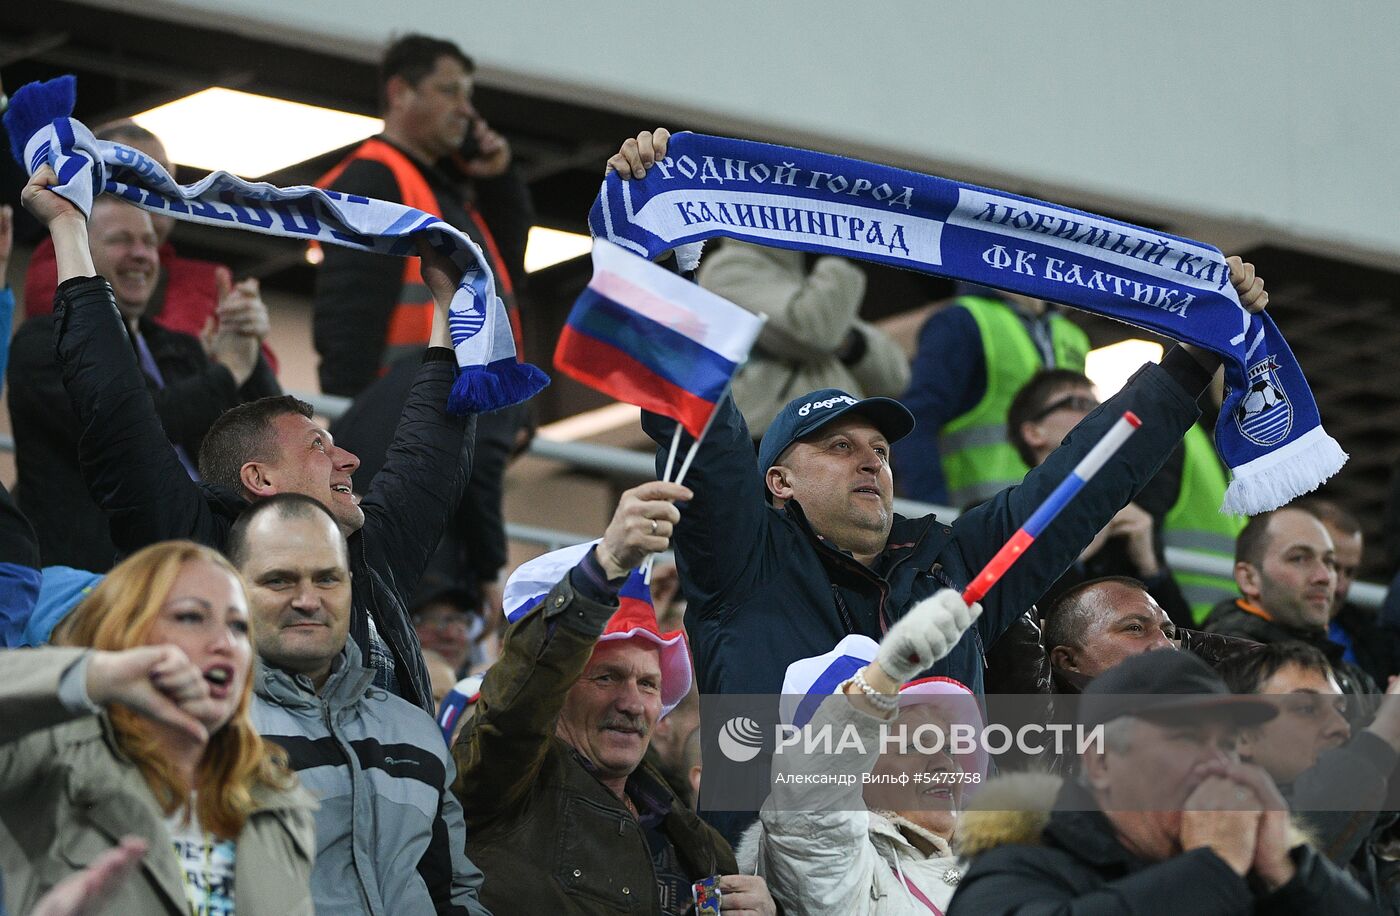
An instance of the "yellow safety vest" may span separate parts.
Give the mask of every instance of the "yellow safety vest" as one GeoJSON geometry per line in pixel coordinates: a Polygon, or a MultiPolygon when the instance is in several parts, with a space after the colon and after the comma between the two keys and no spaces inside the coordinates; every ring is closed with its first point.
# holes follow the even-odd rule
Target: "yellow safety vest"
{"type": "MultiPolygon", "coordinates": [[[[1043,368],[1042,357],[1024,323],[1013,307],[999,300],[979,297],[960,297],[955,304],[967,309],[979,327],[986,367],[986,389],[981,400],[973,408],[944,426],[940,435],[941,460],[950,501],[957,508],[986,499],[1021,481],[1028,469],[1007,438],[1007,415],[1014,396],[1036,372],[1043,368]]],[[[1063,315],[1050,315],[1051,340],[1056,367],[1083,372],[1089,345],[1087,335],[1063,315]]]]}
{"type": "MultiPolygon", "coordinates": [[[[1184,439],[1185,459],[1178,499],[1164,519],[1163,534],[1165,546],[1192,550],[1217,556],[1233,563],[1236,538],[1246,523],[1245,517],[1219,512],[1229,482],[1208,434],[1198,423],[1188,431],[1184,439]]],[[[1173,574],[1192,612],[1193,620],[1199,626],[1215,605],[1224,600],[1238,598],[1239,590],[1233,578],[1174,570],[1173,574]]]]}

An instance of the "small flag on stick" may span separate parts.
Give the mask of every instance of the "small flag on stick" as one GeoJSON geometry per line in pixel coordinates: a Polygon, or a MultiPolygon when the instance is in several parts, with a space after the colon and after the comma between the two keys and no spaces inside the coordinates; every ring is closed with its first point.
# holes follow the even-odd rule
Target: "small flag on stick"
{"type": "Polygon", "coordinates": [[[700,438],[717,404],[757,338],[764,319],[610,242],[595,238],[593,251],[594,275],[577,300],[559,340],[555,355],[556,368],[583,383],[617,399],[675,419],[696,439],[700,438]]]}

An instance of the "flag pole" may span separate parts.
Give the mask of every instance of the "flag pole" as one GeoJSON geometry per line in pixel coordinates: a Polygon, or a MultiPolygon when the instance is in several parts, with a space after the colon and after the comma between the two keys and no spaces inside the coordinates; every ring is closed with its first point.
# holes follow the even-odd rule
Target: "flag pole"
{"type": "Polygon", "coordinates": [[[685,476],[705,436],[708,432],[718,411],[718,404],[726,397],[730,396],[731,383],[727,383],[724,390],[716,404],[716,409],[711,412],[699,436],[693,441],[677,474],[675,482],[682,485],[685,476]]]}
{"type": "MultiPolygon", "coordinates": [[[[693,442],[689,449],[676,477],[675,483],[681,484],[698,450],[699,446],[710,429],[718,409],[718,404],[730,394],[730,384],[726,384],[724,391],[716,402],[716,409],[711,412],[699,436],[693,442]]],[[[682,425],[677,422],[666,467],[664,480],[669,480],[673,459],[678,450],[679,441],[682,425]]],[[[656,554],[648,555],[643,566],[643,579],[650,586],[652,570],[656,554]]]]}
{"type": "Polygon", "coordinates": [[[661,479],[664,482],[669,481],[679,447],[681,433],[683,426],[677,421],[673,434],[663,475],[661,479]]]}

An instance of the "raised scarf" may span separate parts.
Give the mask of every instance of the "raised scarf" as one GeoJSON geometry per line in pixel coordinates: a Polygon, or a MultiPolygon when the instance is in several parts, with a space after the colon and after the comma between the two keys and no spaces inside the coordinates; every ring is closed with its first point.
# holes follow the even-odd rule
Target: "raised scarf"
{"type": "Polygon", "coordinates": [[[1250,314],[1239,304],[1223,254],[1212,246],[1066,207],[938,177],[813,151],[681,132],[671,137],[668,156],[637,181],[608,176],[589,216],[593,234],[651,259],[674,249],[683,271],[697,267],[702,241],[719,235],[770,246],[867,260],[971,282],[1060,303],[1142,327],[1219,354],[1225,365],[1226,396],[1215,432],[1215,446],[1233,474],[1221,510],[1250,515],[1274,509],[1319,486],[1340,469],[1348,457],[1322,427],[1312,392],[1282,335],[1268,313],[1250,314]]]}
{"type": "Polygon", "coordinates": [[[307,186],[280,188],[218,171],[191,185],[179,185],[158,163],[139,151],[115,142],[97,140],[83,124],[71,118],[75,97],[75,80],[69,76],[28,85],[17,91],[4,118],[15,158],[33,175],[44,164],[52,167],[61,183],[52,189],[88,215],[97,194],[111,193],[146,210],[197,223],[344,246],[364,251],[408,257],[416,254],[415,238],[422,233],[436,251],[448,257],[463,274],[450,304],[449,332],[460,370],[449,397],[448,410],[460,414],[496,410],[528,399],[548,384],[548,377],[536,367],[517,360],[508,314],[496,292],[494,277],[481,250],[469,237],[436,216],[396,203],[307,186]]]}

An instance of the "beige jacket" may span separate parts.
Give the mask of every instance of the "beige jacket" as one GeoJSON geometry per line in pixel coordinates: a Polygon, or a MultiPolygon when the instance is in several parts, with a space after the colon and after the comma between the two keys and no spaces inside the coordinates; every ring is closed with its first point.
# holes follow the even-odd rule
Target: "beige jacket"
{"type": "Polygon", "coordinates": [[[733,396],[754,437],[761,436],[781,408],[791,399],[828,386],[842,389],[857,397],[880,396],[898,397],[906,388],[911,374],[908,359],[893,339],[874,326],[860,320],[858,313],[865,290],[865,275],[858,266],[840,257],[818,257],[810,273],[805,271],[802,252],[759,246],[730,239],[705,254],[696,277],[702,286],[756,314],[769,317],[749,360],[733,382],[733,396]],[[851,329],[856,329],[865,341],[864,354],[849,366],[836,356],[851,329]]]}
{"type": "MultiPolygon", "coordinates": [[[[74,715],[57,698],[61,674],[84,654],[82,649],[41,648],[0,651],[0,864],[9,912],[29,913],[40,896],[59,881],[90,864],[124,836],[135,834],[151,844],[139,871],[112,895],[105,912],[127,916],[188,914],[182,880],[162,814],[137,769],[118,751],[106,716],[74,715]]],[[[314,800],[299,788],[264,794],[236,844],[235,899],[238,916],[282,916],[315,913],[308,886],[314,853],[314,800]]]]}

